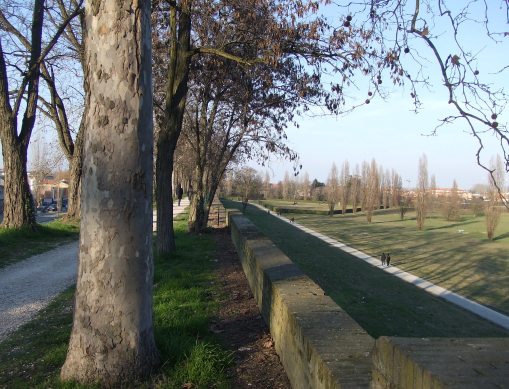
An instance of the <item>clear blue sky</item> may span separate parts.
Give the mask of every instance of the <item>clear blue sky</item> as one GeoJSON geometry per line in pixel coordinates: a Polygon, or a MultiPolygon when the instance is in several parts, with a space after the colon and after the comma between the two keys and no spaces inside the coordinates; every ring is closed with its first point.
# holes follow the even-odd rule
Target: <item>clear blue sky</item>
{"type": "MultiPolygon", "coordinates": [[[[289,145],[299,153],[303,173],[307,171],[311,179],[316,178],[321,181],[325,181],[334,161],[339,168],[345,159],[349,161],[351,169],[364,161],[369,161],[373,158],[386,169],[394,169],[402,176],[404,187],[415,186],[418,168],[418,160],[424,152],[427,156],[429,174],[435,174],[438,187],[450,187],[455,178],[461,188],[468,189],[478,183],[487,183],[487,173],[477,165],[475,155],[477,148],[477,141],[458,125],[450,125],[442,128],[436,136],[428,136],[436,125],[444,110],[439,107],[443,104],[431,100],[424,102],[423,110],[418,114],[410,111],[412,107],[409,101],[395,96],[387,102],[376,101],[342,117],[324,117],[302,118],[299,129],[292,128],[288,130],[289,145]]],[[[254,164],[257,169],[269,171],[274,182],[283,179],[285,171],[292,172],[292,163],[272,160],[266,169],[254,164]]],[[[499,151],[495,142],[485,144],[486,149],[483,153],[484,160],[489,162],[490,157],[499,151]]]]}
{"type": "MultiPolygon", "coordinates": [[[[444,116],[455,113],[448,104],[448,98],[429,49],[422,46],[411,46],[417,42],[411,42],[410,47],[419,55],[432,84],[432,88],[418,91],[423,105],[419,114],[413,113],[409,88],[392,89],[387,103],[378,99],[342,117],[328,117],[300,118],[300,129],[290,128],[288,132],[289,145],[300,154],[300,160],[303,166],[302,173],[308,172],[310,179],[326,180],[333,161],[338,167],[347,159],[351,168],[365,160],[369,161],[373,158],[386,169],[394,169],[402,176],[404,187],[415,187],[420,155],[426,153],[428,160],[428,172],[435,175],[439,187],[451,187],[455,178],[460,188],[467,189],[478,183],[487,184],[487,173],[477,165],[475,154],[478,147],[477,141],[469,134],[465,124],[461,121],[441,128],[437,136],[428,136],[444,116]]],[[[477,57],[477,64],[483,80],[496,81],[496,86],[509,92],[509,69],[496,77],[492,74],[509,64],[509,36],[496,35],[503,43],[496,43],[486,37],[482,25],[473,25],[466,28],[460,38],[477,57]]],[[[273,160],[265,168],[253,163],[249,164],[262,172],[269,171],[273,183],[282,180],[286,171],[292,172],[292,163],[273,160]]],[[[509,31],[503,2],[490,2],[490,21],[494,22],[494,31],[500,32],[509,31]]],[[[488,166],[491,157],[501,153],[496,139],[486,133],[483,138],[485,149],[481,155],[484,163],[488,166]]],[[[442,52],[453,54],[458,52],[442,32],[447,28],[438,21],[431,32],[441,36],[441,40],[437,45],[442,52]]],[[[366,98],[366,89],[361,85],[357,91],[353,88],[346,92],[351,94],[353,104],[358,104],[366,98]]],[[[508,116],[506,112],[496,120],[507,126],[508,116]]]]}

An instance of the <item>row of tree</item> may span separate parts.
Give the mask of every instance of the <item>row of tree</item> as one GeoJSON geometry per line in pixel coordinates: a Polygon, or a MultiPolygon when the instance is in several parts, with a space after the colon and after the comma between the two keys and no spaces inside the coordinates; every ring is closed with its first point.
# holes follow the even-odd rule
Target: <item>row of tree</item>
{"type": "MultiPolygon", "coordinates": [[[[439,211],[447,221],[458,221],[461,217],[461,209],[466,200],[461,197],[457,182],[453,180],[452,186],[446,194],[439,195],[435,175],[429,176],[427,156],[423,154],[419,159],[418,170],[418,182],[415,190],[403,189],[401,176],[394,170],[390,171],[377,164],[374,159],[369,163],[365,161],[350,171],[350,164],[346,160],[341,166],[341,170],[333,163],[326,183],[321,183],[315,179],[311,183],[307,171],[300,180],[296,174],[292,180],[286,171],[284,179],[275,185],[271,185],[269,172],[265,172],[264,178],[255,169],[246,167],[228,172],[224,178],[222,191],[226,196],[235,194],[241,196],[245,206],[250,198],[271,198],[292,201],[313,199],[327,202],[330,215],[333,215],[336,206],[340,206],[342,214],[346,213],[347,208],[351,208],[354,214],[360,208],[365,214],[368,222],[372,222],[373,210],[398,207],[402,220],[409,208],[415,208],[417,228],[422,230],[430,213],[439,211]]],[[[505,188],[505,174],[502,158],[498,156],[490,161],[491,172],[488,176],[488,184],[482,196],[470,199],[469,204],[475,216],[485,215],[488,239],[492,240],[506,201],[500,188],[505,188]]]]}

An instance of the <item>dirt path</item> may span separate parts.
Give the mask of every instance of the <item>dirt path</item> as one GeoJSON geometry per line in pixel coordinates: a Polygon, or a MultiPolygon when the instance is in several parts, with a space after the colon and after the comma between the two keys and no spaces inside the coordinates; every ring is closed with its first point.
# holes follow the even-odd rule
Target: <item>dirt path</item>
{"type": "Polygon", "coordinates": [[[219,310],[217,318],[211,323],[211,329],[222,341],[225,346],[234,352],[234,364],[231,369],[232,387],[236,389],[290,389],[291,385],[277,354],[268,328],[261,316],[228,231],[226,227],[226,213],[224,208],[217,199],[212,207],[209,217],[209,225],[212,229],[217,249],[217,273],[221,288],[219,310]]]}
{"type": "Polygon", "coordinates": [[[211,323],[211,331],[215,332],[225,345],[225,346],[234,351],[234,365],[231,372],[232,382],[232,387],[238,389],[256,388],[261,389],[291,389],[290,384],[277,354],[269,331],[260,314],[239,261],[236,251],[226,230],[216,230],[214,236],[216,240],[218,256],[218,277],[221,283],[222,295],[218,317],[211,323]]]}

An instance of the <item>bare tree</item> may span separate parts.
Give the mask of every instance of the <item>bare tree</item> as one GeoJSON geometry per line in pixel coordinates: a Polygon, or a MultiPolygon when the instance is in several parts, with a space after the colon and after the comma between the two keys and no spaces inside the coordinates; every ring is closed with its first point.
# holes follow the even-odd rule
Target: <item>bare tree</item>
{"type": "MultiPolygon", "coordinates": [[[[81,177],[82,171],[84,126],[85,96],[88,92],[87,85],[83,83],[85,67],[84,60],[83,30],[84,26],[84,10],[80,9],[79,17],[70,21],[62,33],[61,39],[54,49],[57,53],[41,63],[41,75],[48,89],[49,98],[41,94],[39,110],[54,123],[60,146],[67,159],[69,166],[68,210],[67,214],[68,218],[79,218],[80,214],[81,177]]],[[[52,25],[57,28],[61,21],[69,18],[70,13],[79,8],[82,2],[75,0],[55,0],[53,6],[47,8],[46,12],[52,25]]]]}
{"type": "Polygon", "coordinates": [[[123,2],[95,1],[86,8],[86,75],[90,90],[86,122],[85,149],[79,265],[72,332],[66,360],[61,372],[62,380],[99,384],[106,387],[128,386],[152,372],[159,362],[153,334],[152,313],[153,261],[152,252],[152,108],[150,1],[123,2]]]}
{"type": "Polygon", "coordinates": [[[428,171],[428,167],[427,158],[424,153],[419,160],[418,177],[418,181],[416,191],[416,216],[417,226],[419,230],[423,229],[427,215],[429,203],[429,194],[428,171]]]}
{"type": "Polygon", "coordinates": [[[308,172],[305,172],[302,179],[300,187],[303,195],[303,200],[309,200],[310,196],[310,185],[311,185],[308,172]]]}
{"type": "Polygon", "coordinates": [[[268,199],[271,198],[271,187],[270,176],[268,172],[266,170],[263,182],[263,191],[264,199],[268,199]]]}
{"type": "Polygon", "coordinates": [[[12,4],[6,4],[0,11],[0,28],[9,35],[7,52],[4,48],[3,38],[0,38],[0,138],[5,171],[4,214],[3,225],[10,228],[29,227],[35,227],[35,215],[27,175],[27,151],[36,117],[37,104],[39,96],[40,72],[41,64],[51,51],[62,33],[68,24],[81,10],[81,0],[78,8],[68,14],[68,18],[64,18],[56,30],[46,31],[43,35],[45,0],[36,0],[28,9],[12,4]],[[28,26],[25,21],[30,18],[27,14],[30,10],[32,14],[31,22],[28,26]],[[21,32],[29,31],[30,35],[26,36],[21,32]],[[19,121],[21,114],[23,118],[19,121]]]}
{"type": "Polygon", "coordinates": [[[242,198],[242,202],[243,210],[245,210],[250,199],[254,196],[259,195],[262,187],[262,179],[254,168],[244,167],[235,173],[235,182],[236,192],[240,194],[242,198]]]}
{"type": "Polygon", "coordinates": [[[290,177],[288,171],[285,171],[285,173],[284,178],[282,183],[282,187],[281,192],[282,190],[282,199],[285,200],[289,200],[290,198],[290,184],[291,186],[290,177]]]}
{"type": "Polygon", "coordinates": [[[504,165],[501,157],[498,154],[496,158],[491,160],[490,170],[491,172],[488,177],[489,181],[488,203],[485,209],[486,224],[487,230],[487,235],[489,240],[493,240],[495,236],[495,231],[500,221],[501,209],[499,205],[501,198],[499,188],[503,188],[505,184],[505,178],[504,165]]]}
{"type": "Polygon", "coordinates": [[[348,161],[344,161],[342,165],[341,170],[339,177],[339,197],[338,199],[340,203],[343,216],[346,212],[349,198],[350,198],[350,193],[351,179],[349,165],[348,161]]]}
{"type": "Polygon", "coordinates": [[[450,193],[443,201],[442,208],[442,212],[447,221],[455,221],[459,220],[460,216],[461,199],[460,199],[458,187],[456,180],[454,180],[450,193]]]}
{"type": "Polygon", "coordinates": [[[334,162],[329,173],[326,187],[327,193],[327,200],[329,211],[329,216],[333,216],[336,203],[338,202],[339,196],[339,183],[338,170],[334,162]]]}
{"type": "Polygon", "coordinates": [[[374,158],[369,165],[367,165],[365,188],[365,198],[363,211],[365,212],[368,223],[372,223],[373,211],[380,208],[380,183],[379,172],[377,164],[374,158]]]}
{"type": "Polygon", "coordinates": [[[390,207],[394,207],[399,205],[402,193],[402,180],[398,173],[393,169],[391,173],[391,192],[390,207]]]}
{"type": "Polygon", "coordinates": [[[362,186],[360,172],[358,164],[357,166],[356,164],[353,174],[351,178],[350,189],[351,187],[350,194],[350,203],[352,204],[353,212],[354,213],[356,213],[358,207],[361,188],[362,186]]]}

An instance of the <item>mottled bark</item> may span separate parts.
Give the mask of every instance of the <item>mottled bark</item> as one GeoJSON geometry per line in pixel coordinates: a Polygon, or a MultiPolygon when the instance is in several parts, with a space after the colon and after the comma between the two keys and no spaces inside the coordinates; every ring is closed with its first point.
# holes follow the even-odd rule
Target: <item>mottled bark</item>
{"type": "Polygon", "coordinates": [[[62,379],[88,383],[97,382],[104,386],[130,386],[136,380],[150,373],[157,366],[158,356],[153,335],[152,312],[153,259],[152,254],[152,100],[151,65],[150,1],[136,2],[92,1],[86,9],[86,22],[88,27],[86,48],[87,82],[90,87],[84,144],[82,208],[79,265],[73,326],[67,357],[61,372],[62,379]]]}

